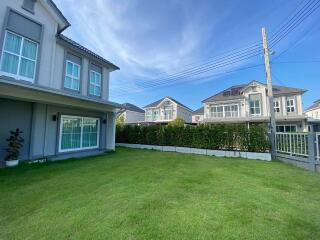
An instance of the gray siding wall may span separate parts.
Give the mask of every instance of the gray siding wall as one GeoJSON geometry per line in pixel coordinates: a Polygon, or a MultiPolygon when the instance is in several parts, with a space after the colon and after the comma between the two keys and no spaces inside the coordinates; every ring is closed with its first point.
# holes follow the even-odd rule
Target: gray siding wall
{"type": "Polygon", "coordinates": [[[5,149],[8,144],[6,140],[9,136],[9,131],[18,128],[23,132],[22,136],[25,140],[24,145],[21,151],[21,159],[24,160],[29,158],[29,153],[30,139],[32,119],[32,103],[25,102],[6,99],[0,98],[0,110],[1,108],[0,115],[0,161],[5,157],[6,153],[5,149]]]}
{"type": "Polygon", "coordinates": [[[62,155],[58,152],[59,138],[60,115],[73,115],[80,116],[93,117],[100,118],[100,145],[99,150],[106,150],[106,124],[103,124],[103,119],[106,119],[106,114],[101,112],[86,111],[79,109],[68,108],[56,106],[47,105],[43,104],[36,104],[34,115],[35,120],[34,123],[40,123],[35,126],[32,136],[33,142],[32,152],[33,158],[41,157],[46,156],[51,156],[62,155]],[[53,120],[54,116],[56,116],[56,120],[53,120]]]}
{"type": "MultiPolygon", "coordinates": [[[[54,18],[41,3],[40,1],[36,1],[34,9],[34,14],[22,8],[23,4],[23,0],[0,0],[0,25],[1,29],[0,40],[0,53],[2,50],[2,45],[8,12],[8,8],[12,9],[25,17],[15,19],[15,22],[12,22],[14,28],[18,26],[17,33],[33,39],[37,38],[40,43],[39,48],[39,61],[36,68],[36,75],[35,84],[47,87],[61,90],[63,87],[65,60],[66,52],[71,51],[71,50],[57,43],[56,34],[57,34],[58,24],[54,18]],[[22,29],[20,22],[24,18],[33,20],[34,22],[29,22],[29,25],[24,24],[22,29]],[[41,36],[39,36],[39,23],[41,26],[41,36]]],[[[89,76],[88,72],[90,63],[95,61],[92,59],[88,59],[87,57],[81,56],[82,59],[80,92],[76,94],[88,96],[88,82],[89,76]]],[[[102,99],[109,100],[109,79],[110,69],[103,67],[102,70],[102,94],[101,92],[102,99]]]]}

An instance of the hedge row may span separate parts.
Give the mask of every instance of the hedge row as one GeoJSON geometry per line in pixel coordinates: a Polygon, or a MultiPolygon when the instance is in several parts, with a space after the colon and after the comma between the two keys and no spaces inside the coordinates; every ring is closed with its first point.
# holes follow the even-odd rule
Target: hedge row
{"type": "Polygon", "coordinates": [[[181,126],[171,126],[155,125],[145,126],[129,125],[117,126],[116,137],[116,142],[119,143],[142,144],[150,145],[173,146],[187,147],[208,149],[217,150],[237,150],[255,152],[265,152],[270,149],[270,145],[267,132],[267,129],[265,125],[253,125],[248,129],[246,125],[242,124],[217,124],[213,125],[181,126]]]}

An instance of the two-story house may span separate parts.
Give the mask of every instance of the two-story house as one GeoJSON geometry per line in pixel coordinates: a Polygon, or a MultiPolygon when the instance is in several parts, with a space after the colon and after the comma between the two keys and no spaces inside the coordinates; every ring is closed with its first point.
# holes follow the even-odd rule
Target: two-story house
{"type": "Polygon", "coordinates": [[[118,112],[118,118],[123,118],[124,123],[127,124],[132,124],[144,122],[145,118],[145,111],[137,106],[133,104],[129,103],[124,103],[122,104],[124,108],[118,112]]]}
{"type": "Polygon", "coordinates": [[[115,113],[122,105],[109,101],[109,76],[111,72],[120,68],[85,47],[66,37],[61,33],[71,25],[52,0],[0,0],[0,24],[1,28],[0,39],[0,161],[4,158],[7,145],[6,139],[9,135],[9,131],[18,128],[23,131],[24,145],[21,154],[21,160],[43,158],[57,159],[101,153],[115,148],[115,113]]]}
{"type": "Polygon", "coordinates": [[[316,101],[313,104],[305,110],[304,113],[308,118],[320,120],[320,99],[316,101]]]}
{"type": "MultiPolygon", "coordinates": [[[[204,123],[241,123],[260,123],[264,122],[268,123],[270,120],[270,108],[268,101],[266,84],[256,81],[252,81],[251,83],[233,86],[218,93],[202,101],[204,106],[204,123]]],[[[306,118],[303,114],[302,109],[302,96],[306,91],[302,89],[273,85],[274,105],[270,107],[274,109],[277,127],[277,131],[281,132],[302,131],[306,131],[306,118]]]]}
{"type": "Polygon", "coordinates": [[[166,123],[174,120],[178,118],[182,118],[186,123],[191,123],[192,121],[192,110],[183,104],[172,98],[167,96],[144,107],[145,113],[145,122],[154,123],[166,123]]]}

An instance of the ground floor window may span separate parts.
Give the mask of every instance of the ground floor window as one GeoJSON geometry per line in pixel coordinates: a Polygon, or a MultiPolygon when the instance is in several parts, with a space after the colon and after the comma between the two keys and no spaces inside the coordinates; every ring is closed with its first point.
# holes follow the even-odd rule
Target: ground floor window
{"type": "Polygon", "coordinates": [[[78,150],[89,149],[97,148],[99,144],[99,134],[100,120],[97,118],[81,117],[75,116],[61,115],[60,134],[60,138],[59,151],[62,152],[78,150]]]}
{"type": "Polygon", "coordinates": [[[279,132],[297,132],[297,125],[277,125],[276,127],[276,131],[279,132]]]}

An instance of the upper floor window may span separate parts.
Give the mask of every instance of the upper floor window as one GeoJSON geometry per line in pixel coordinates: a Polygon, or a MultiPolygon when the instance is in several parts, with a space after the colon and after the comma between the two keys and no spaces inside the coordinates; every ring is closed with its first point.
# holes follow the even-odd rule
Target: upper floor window
{"type": "Polygon", "coordinates": [[[258,100],[251,100],[250,103],[250,114],[253,115],[261,115],[260,101],[258,100]]]}
{"type": "Polygon", "coordinates": [[[212,106],[210,110],[211,110],[211,117],[216,118],[222,118],[223,116],[223,106],[212,106]]]}
{"type": "Polygon", "coordinates": [[[238,105],[227,105],[229,106],[224,106],[224,114],[226,118],[229,117],[238,117],[239,114],[238,109],[238,105]]]}
{"type": "Polygon", "coordinates": [[[152,120],[154,121],[159,119],[159,110],[153,110],[152,115],[152,120]]]}
{"type": "Polygon", "coordinates": [[[261,94],[253,94],[249,95],[249,103],[250,115],[255,116],[260,116],[261,114],[261,94]]]}
{"type": "Polygon", "coordinates": [[[288,113],[293,112],[295,112],[295,103],[294,98],[288,98],[287,101],[287,111],[288,113]]]}
{"type": "Polygon", "coordinates": [[[172,118],[172,110],[173,112],[172,106],[165,106],[164,109],[164,116],[165,120],[171,120],[172,118]]]}
{"type": "Polygon", "coordinates": [[[146,113],[146,121],[151,121],[152,119],[152,110],[147,110],[146,113]]]}
{"type": "Polygon", "coordinates": [[[280,113],[280,102],[278,100],[274,100],[274,110],[276,113],[280,113]]]}
{"type": "Polygon", "coordinates": [[[90,70],[90,74],[89,89],[89,93],[92,95],[101,97],[101,73],[95,72],[97,71],[90,70]]]}
{"type": "Polygon", "coordinates": [[[65,79],[64,83],[64,87],[70,89],[78,91],[80,90],[80,65],[69,60],[67,60],[66,63],[65,79]]]}
{"type": "Polygon", "coordinates": [[[23,3],[22,8],[32,13],[34,13],[34,7],[36,0],[23,0],[23,3]]]}
{"type": "Polygon", "coordinates": [[[36,65],[38,50],[38,43],[19,35],[13,33],[9,31],[5,31],[5,36],[1,60],[1,72],[5,75],[21,80],[25,80],[27,81],[34,82],[36,69],[36,65]]]}

